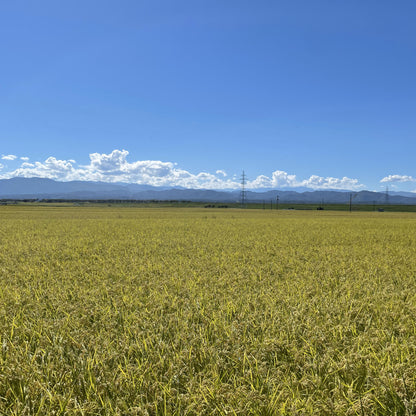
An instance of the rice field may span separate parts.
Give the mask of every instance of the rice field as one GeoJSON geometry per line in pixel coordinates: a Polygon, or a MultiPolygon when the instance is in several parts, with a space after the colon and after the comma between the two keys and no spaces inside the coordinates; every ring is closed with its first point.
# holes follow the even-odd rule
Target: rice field
{"type": "Polygon", "coordinates": [[[68,207],[0,206],[0,414],[15,415],[411,415],[416,413],[416,213],[366,213],[220,209],[160,209],[108,207],[68,207]]]}

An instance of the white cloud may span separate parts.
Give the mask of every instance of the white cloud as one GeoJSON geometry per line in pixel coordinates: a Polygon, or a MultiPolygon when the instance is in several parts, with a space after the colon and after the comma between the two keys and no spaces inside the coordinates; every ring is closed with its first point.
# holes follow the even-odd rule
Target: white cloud
{"type": "Polygon", "coordinates": [[[38,162],[30,163],[24,162],[19,168],[14,171],[6,175],[9,177],[42,177],[51,179],[62,180],[74,180],[70,175],[76,171],[69,161],[59,160],[53,157],[49,157],[43,162],[38,162]]]}
{"type": "Polygon", "coordinates": [[[21,160],[26,162],[29,161],[29,157],[20,157],[20,161],[21,160]]]}
{"type": "Polygon", "coordinates": [[[315,175],[310,176],[308,179],[298,180],[296,175],[278,170],[274,172],[270,178],[264,175],[260,175],[253,181],[249,181],[248,187],[253,188],[273,188],[296,187],[305,187],[313,189],[363,189],[365,186],[359,183],[358,179],[354,179],[346,177],[341,178],[326,177],[322,177],[315,175]]]}
{"type": "MultiPolygon", "coordinates": [[[[155,160],[127,161],[129,151],[117,149],[108,154],[94,153],[90,154],[90,163],[86,165],[79,165],[73,160],[59,160],[52,156],[42,162],[36,161],[29,164],[26,159],[17,170],[1,173],[0,178],[23,177],[43,177],[62,181],[81,180],[111,182],[120,182],[146,184],[157,186],[178,186],[199,189],[240,189],[240,180],[238,175],[233,175],[232,179],[228,178],[226,172],[218,169],[215,174],[207,172],[193,173],[180,168],[174,163],[155,160]]],[[[313,175],[306,179],[298,179],[296,175],[288,173],[284,171],[276,170],[270,176],[262,175],[258,176],[253,180],[247,182],[247,188],[257,189],[268,188],[303,187],[314,189],[361,189],[365,186],[360,184],[358,180],[345,177],[341,178],[323,177],[313,175]]]]}
{"type": "Polygon", "coordinates": [[[0,170],[2,170],[4,166],[5,165],[0,164],[0,170]]]}
{"type": "Polygon", "coordinates": [[[341,178],[327,177],[320,177],[313,174],[309,179],[302,181],[302,186],[304,186],[316,189],[352,189],[356,190],[365,188],[365,186],[359,183],[358,179],[356,179],[345,177],[341,178]]]}
{"type": "MultiPolygon", "coordinates": [[[[250,188],[254,189],[261,188],[268,188],[273,186],[272,181],[272,179],[264,175],[259,175],[255,180],[249,181],[247,183],[247,187],[250,188]]],[[[236,176],[232,179],[237,180],[236,176]]]]}
{"type": "Polygon", "coordinates": [[[296,175],[290,174],[284,171],[277,170],[272,173],[272,185],[275,187],[293,186],[297,186],[297,182],[296,175]]]}
{"type": "Polygon", "coordinates": [[[411,177],[413,176],[404,175],[400,175],[394,174],[396,175],[389,175],[380,180],[381,183],[400,182],[416,182],[416,178],[411,177]]]}
{"type": "Polygon", "coordinates": [[[17,157],[16,155],[9,154],[11,155],[2,155],[1,159],[5,160],[9,160],[12,161],[18,158],[17,157]]]}
{"type": "Polygon", "coordinates": [[[102,172],[120,172],[122,165],[127,163],[126,158],[129,152],[125,150],[114,150],[109,154],[104,154],[94,153],[90,154],[90,159],[91,161],[90,166],[95,170],[102,172]]]}

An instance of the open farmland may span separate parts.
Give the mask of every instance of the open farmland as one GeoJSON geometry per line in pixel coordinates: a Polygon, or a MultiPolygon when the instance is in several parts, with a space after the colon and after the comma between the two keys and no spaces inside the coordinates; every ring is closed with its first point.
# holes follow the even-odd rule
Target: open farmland
{"type": "Polygon", "coordinates": [[[6,207],[0,207],[0,413],[12,415],[158,415],[249,415],[411,415],[416,411],[416,215],[412,213],[363,213],[300,211],[188,209],[140,209],[109,207],[6,207]]]}

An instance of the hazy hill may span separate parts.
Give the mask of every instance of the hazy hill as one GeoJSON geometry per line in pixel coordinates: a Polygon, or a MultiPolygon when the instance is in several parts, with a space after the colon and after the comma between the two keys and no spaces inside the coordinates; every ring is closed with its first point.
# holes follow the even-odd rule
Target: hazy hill
{"type": "MultiPolygon", "coordinates": [[[[118,183],[88,182],[82,181],[60,182],[43,178],[14,178],[0,180],[0,199],[93,199],[178,200],[213,202],[236,202],[240,200],[240,190],[225,191],[160,187],[145,185],[118,183]]],[[[323,190],[298,192],[294,190],[269,190],[256,192],[252,191],[247,191],[247,201],[258,202],[275,202],[278,195],[281,203],[316,203],[321,204],[334,203],[345,204],[349,202],[351,192],[330,190],[323,190]]],[[[385,193],[367,191],[353,192],[353,204],[375,203],[380,204],[387,202],[385,193]]],[[[416,204],[416,196],[411,193],[389,193],[389,200],[390,204],[416,204]]]]}

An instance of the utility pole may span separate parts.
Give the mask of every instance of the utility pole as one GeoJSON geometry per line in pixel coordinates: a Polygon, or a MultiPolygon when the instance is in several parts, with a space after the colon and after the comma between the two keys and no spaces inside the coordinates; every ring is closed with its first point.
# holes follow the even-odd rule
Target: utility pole
{"type": "Polygon", "coordinates": [[[270,203],[270,208],[272,211],[273,207],[273,201],[271,198],[270,203]]]}
{"type": "Polygon", "coordinates": [[[245,208],[246,202],[246,191],[245,187],[247,182],[247,178],[245,174],[244,170],[242,171],[241,182],[241,207],[244,208],[245,208]]]}
{"type": "Polygon", "coordinates": [[[276,210],[280,209],[279,208],[279,197],[277,194],[276,199],[276,210]]]}

